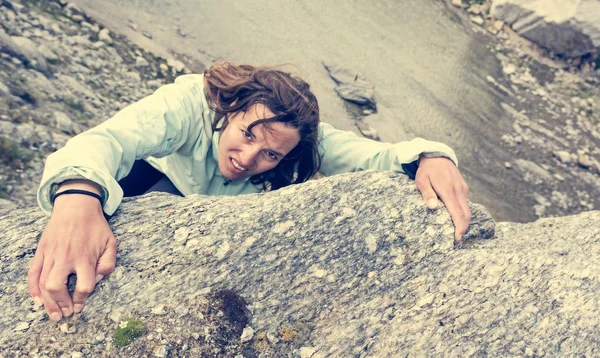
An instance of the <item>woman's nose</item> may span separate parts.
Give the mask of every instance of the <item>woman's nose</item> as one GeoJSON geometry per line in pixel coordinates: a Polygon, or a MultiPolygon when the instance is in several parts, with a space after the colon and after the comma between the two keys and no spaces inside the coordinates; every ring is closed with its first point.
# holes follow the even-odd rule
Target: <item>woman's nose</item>
{"type": "Polygon", "coordinates": [[[247,168],[251,167],[259,153],[260,153],[260,148],[251,147],[247,147],[242,153],[240,160],[243,161],[239,164],[247,168]]]}

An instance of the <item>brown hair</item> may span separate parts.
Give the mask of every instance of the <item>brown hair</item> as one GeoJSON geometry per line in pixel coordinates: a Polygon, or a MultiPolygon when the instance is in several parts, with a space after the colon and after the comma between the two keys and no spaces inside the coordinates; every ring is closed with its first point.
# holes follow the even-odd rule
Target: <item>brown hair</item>
{"type": "Polygon", "coordinates": [[[250,178],[253,185],[262,184],[264,189],[275,190],[288,185],[306,181],[317,172],[321,164],[321,159],[318,152],[318,136],[319,110],[317,100],[305,81],[273,67],[257,67],[249,65],[236,65],[226,62],[217,62],[204,71],[207,96],[211,107],[216,113],[212,126],[214,131],[224,130],[228,123],[227,114],[248,110],[253,104],[263,104],[274,113],[274,117],[257,120],[249,126],[248,131],[257,125],[262,124],[268,127],[268,123],[280,122],[299,131],[300,143],[282,159],[276,167],[266,172],[255,175],[250,178]],[[217,124],[224,118],[220,128],[217,124]]]}

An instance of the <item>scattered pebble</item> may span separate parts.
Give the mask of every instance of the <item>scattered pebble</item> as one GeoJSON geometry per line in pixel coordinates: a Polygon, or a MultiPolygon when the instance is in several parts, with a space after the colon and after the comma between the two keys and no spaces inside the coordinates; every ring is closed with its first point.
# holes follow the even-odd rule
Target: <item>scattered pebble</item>
{"type": "Polygon", "coordinates": [[[304,346],[306,347],[301,347],[299,350],[299,354],[301,358],[308,358],[313,357],[316,351],[316,348],[312,347],[308,347],[304,346]]]}
{"type": "Polygon", "coordinates": [[[249,341],[253,338],[254,332],[253,328],[249,326],[246,326],[243,330],[242,334],[240,338],[242,343],[248,342],[249,341]]]}
{"type": "Polygon", "coordinates": [[[471,21],[476,24],[481,26],[482,25],[484,24],[484,19],[480,16],[470,16],[471,21]]]}
{"type": "Polygon", "coordinates": [[[154,350],[153,355],[156,357],[162,358],[166,357],[168,353],[168,349],[166,345],[161,345],[154,350]]]}
{"type": "Polygon", "coordinates": [[[166,315],[168,312],[167,306],[165,305],[159,305],[152,309],[152,313],[159,316],[166,315]]]}
{"type": "Polygon", "coordinates": [[[24,331],[28,330],[29,326],[29,323],[27,322],[21,322],[17,324],[14,329],[16,331],[24,331]]]}
{"type": "Polygon", "coordinates": [[[92,342],[92,345],[96,345],[101,343],[104,342],[106,337],[105,336],[103,333],[101,333],[97,335],[92,342]]]}

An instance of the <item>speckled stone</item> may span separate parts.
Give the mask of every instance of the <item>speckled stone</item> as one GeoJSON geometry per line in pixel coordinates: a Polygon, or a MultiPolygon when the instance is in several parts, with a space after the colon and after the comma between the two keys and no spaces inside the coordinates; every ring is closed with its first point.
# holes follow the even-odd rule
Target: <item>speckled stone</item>
{"type": "Polygon", "coordinates": [[[185,198],[156,193],[126,200],[109,223],[118,239],[117,269],[121,274],[104,278],[92,293],[83,311],[68,318],[69,325],[78,327],[74,334],[56,336],[57,323],[44,319],[32,321],[28,330],[17,334],[12,330],[33,310],[26,284],[27,270],[46,219],[37,208],[16,209],[0,219],[0,306],[12,314],[0,316],[0,345],[16,356],[37,349],[54,355],[57,346],[68,351],[79,351],[84,343],[92,355],[153,356],[156,346],[142,338],[120,350],[107,344],[88,345],[101,331],[111,335],[116,325],[109,316],[119,307],[124,316],[140,316],[151,332],[161,326],[171,354],[177,355],[185,344],[189,355],[200,354],[203,345],[218,341],[239,342],[243,327],[251,325],[256,333],[244,349],[258,346],[257,337],[276,337],[262,340],[265,356],[287,356],[307,346],[324,356],[395,357],[409,354],[416,356],[599,356],[600,348],[598,304],[600,274],[600,212],[589,212],[562,218],[550,218],[527,224],[501,223],[496,226],[482,206],[471,204],[473,221],[463,247],[454,247],[452,220],[445,209],[428,210],[413,182],[402,175],[367,171],[326,178],[268,193],[233,197],[190,196],[185,198]],[[201,320],[230,316],[240,329],[224,336],[201,320]],[[222,289],[222,304],[212,304],[206,297],[222,289]],[[167,314],[155,316],[151,309],[164,304],[167,314]],[[180,318],[176,308],[183,305],[189,312],[180,318]],[[243,320],[246,310],[251,321],[243,320]]]}

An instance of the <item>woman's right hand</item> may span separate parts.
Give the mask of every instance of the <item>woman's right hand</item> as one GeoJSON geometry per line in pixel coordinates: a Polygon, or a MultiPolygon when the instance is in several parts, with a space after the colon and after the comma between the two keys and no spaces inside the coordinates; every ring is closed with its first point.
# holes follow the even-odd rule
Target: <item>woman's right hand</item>
{"type": "MultiPolygon", "coordinates": [[[[68,317],[74,312],[80,312],[97,282],[114,270],[116,259],[116,240],[104,216],[100,202],[95,197],[79,194],[66,194],[56,198],[51,217],[41,237],[29,271],[29,289],[36,306],[44,305],[45,309],[52,320],[58,321],[63,317],[68,317]],[[67,287],[67,277],[73,273],[77,275],[76,287],[71,299],[67,287]]],[[[68,189],[83,189],[99,193],[98,187],[86,181],[71,181],[61,186],[58,192],[68,189]]]]}

